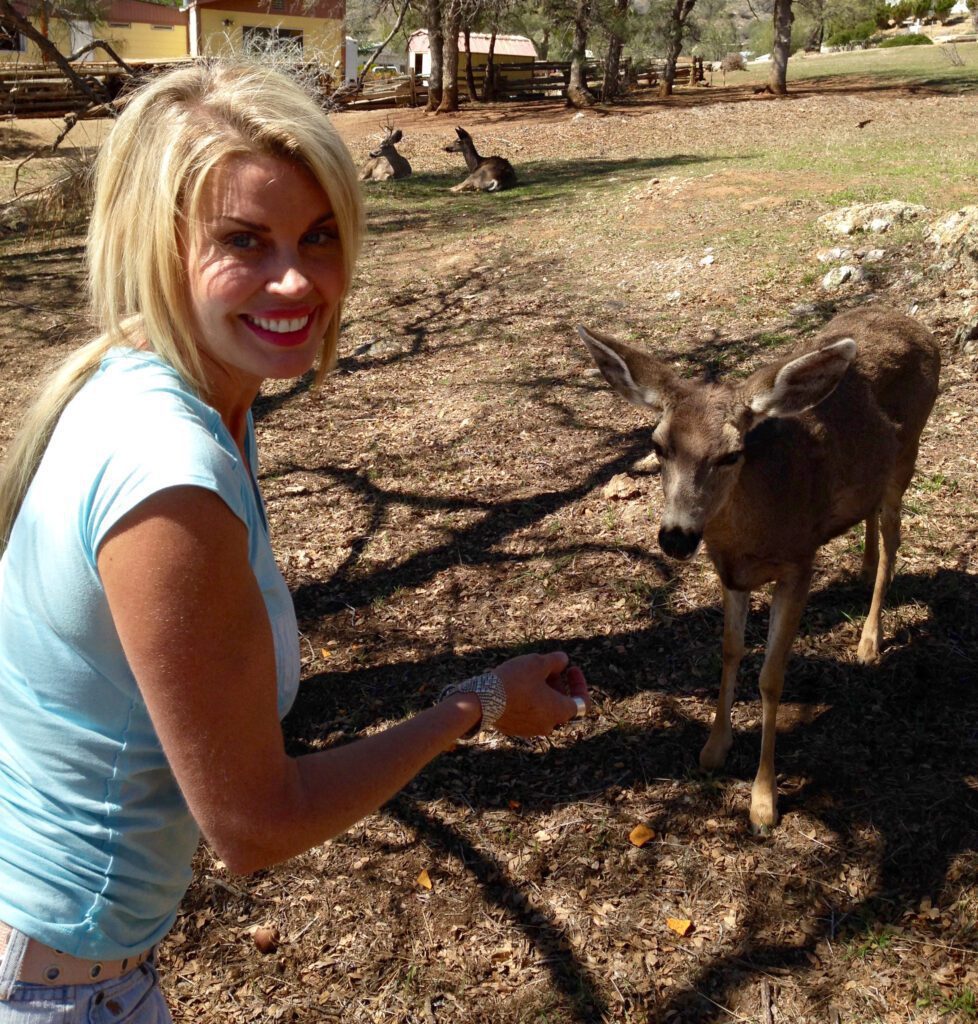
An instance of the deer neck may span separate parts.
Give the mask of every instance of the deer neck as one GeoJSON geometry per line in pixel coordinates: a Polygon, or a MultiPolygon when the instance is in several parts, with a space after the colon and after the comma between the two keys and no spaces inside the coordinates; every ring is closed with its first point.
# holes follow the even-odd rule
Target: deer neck
{"type": "Polygon", "coordinates": [[[484,160],[477,152],[474,145],[471,140],[462,140],[462,147],[463,157],[469,171],[473,172],[480,167],[484,160]]]}

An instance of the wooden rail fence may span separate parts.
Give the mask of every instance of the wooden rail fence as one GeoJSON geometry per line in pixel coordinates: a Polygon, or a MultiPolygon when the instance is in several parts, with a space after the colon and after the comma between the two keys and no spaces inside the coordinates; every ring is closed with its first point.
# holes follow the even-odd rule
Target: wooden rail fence
{"type": "MultiPolygon", "coordinates": [[[[11,118],[55,117],[73,113],[105,114],[104,110],[91,110],[88,98],[79,94],[73,83],[52,64],[0,64],[0,116],[11,118]]],[[[360,88],[344,86],[334,89],[330,72],[316,63],[306,61],[300,67],[303,77],[315,78],[323,95],[332,97],[335,107],[364,108],[425,105],[428,94],[428,81],[414,74],[368,79],[360,88]]],[[[565,97],[570,74],[569,62],[538,62],[529,63],[506,63],[493,65],[488,97],[498,101],[565,97]]],[[[73,69],[90,84],[97,85],[113,100],[137,79],[184,62],[130,62],[131,75],[115,63],[76,63],[73,69]]],[[[664,66],[663,60],[632,61],[622,61],[619,84],[626,90],[643,85],[653,87],[660,81],[664,66]]],[[[694,58],[677,65],[675,85],[694,84],[704,81],[702,59],[694,58]]],[[[589,83],[600,84],[604,73],[603,62],[587,62],[585,70],[589,83]]],[[[479,98],[485,94],[486,67],[473,68],[473,78],[479,98]]],[[[465,99],[468,91],[463,73],[459,76],[460,99],[465,99]]]]}

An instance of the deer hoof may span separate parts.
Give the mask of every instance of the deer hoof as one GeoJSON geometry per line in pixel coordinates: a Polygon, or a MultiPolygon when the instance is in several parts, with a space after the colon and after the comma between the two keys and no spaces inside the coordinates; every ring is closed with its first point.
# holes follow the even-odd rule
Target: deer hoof
{"type": "Polygon", "coordinates": [[[755,785],[751,793],[750,820],[752,834],[764,836],[769,835],[778,823],[779,818],[777,808],[777,793],[776,786],[773,790],[766,787],[760,788],[755,785]]]}
{"type": "Polygon", "coordinates": [[[877,641],[873,638],[863,637],[860,641],[857,650],[857,659],[860,663],[868,665],[873,665],[878,663],[880,659],[879,646],[877,641]]]}

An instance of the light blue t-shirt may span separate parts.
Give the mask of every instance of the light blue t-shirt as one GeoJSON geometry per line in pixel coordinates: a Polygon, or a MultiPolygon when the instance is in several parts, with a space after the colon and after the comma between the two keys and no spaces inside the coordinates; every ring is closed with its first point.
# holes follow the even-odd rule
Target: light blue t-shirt
{"type": "MultiPolygon", "coordinates": [[[[170,927],[191,876],[191,862],[200,835],[167,762],[135,680],[122,651],[97,570],[97,549],[111,527],[153,493],[177,485],[196,485],[217,493],[248,529],[250,562],[266,603],[275,643],[280,716],[291,706],[299,681],[298,633],[291,596],[274,561],[257,483],[254,429],[249,415],[246,464],[217,412],[194,395],[177,374],[151,353],[114,349],[65,409],[27,494],[0,565],[0,921],[72,955],[96,959],[125,957],[160,940],[170,927]]],[[[236,697],[215,692],[214,701],[236,697]]]]}

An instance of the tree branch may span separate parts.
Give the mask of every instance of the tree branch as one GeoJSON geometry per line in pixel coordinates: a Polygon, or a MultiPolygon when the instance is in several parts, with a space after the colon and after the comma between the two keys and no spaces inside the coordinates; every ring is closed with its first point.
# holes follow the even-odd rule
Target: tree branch
{"type": "Polygon", "coordinates": [[[20,32],[36,44],[51,61],[56,64],[78,91],[89,99],[92,104],[102,104],[109,96],[105,95],[98,95],[95,91],[71,66],[67,58],[25,18],[20,15],[8,0],[0,0],[0,14],[20,32]]]}
{"type": "MultiPolygon", "coordinates": [[[[365,77],[382,52],[400,29],[402,25],[407,12],[410,6],[411,0],[404,0],[393,29],[371,56],[358,76],[357,81],[358,89],[362,88],[365,77]]],[[[0,2],[6,2],[6,0],[0,0],[0,2]]]]}

